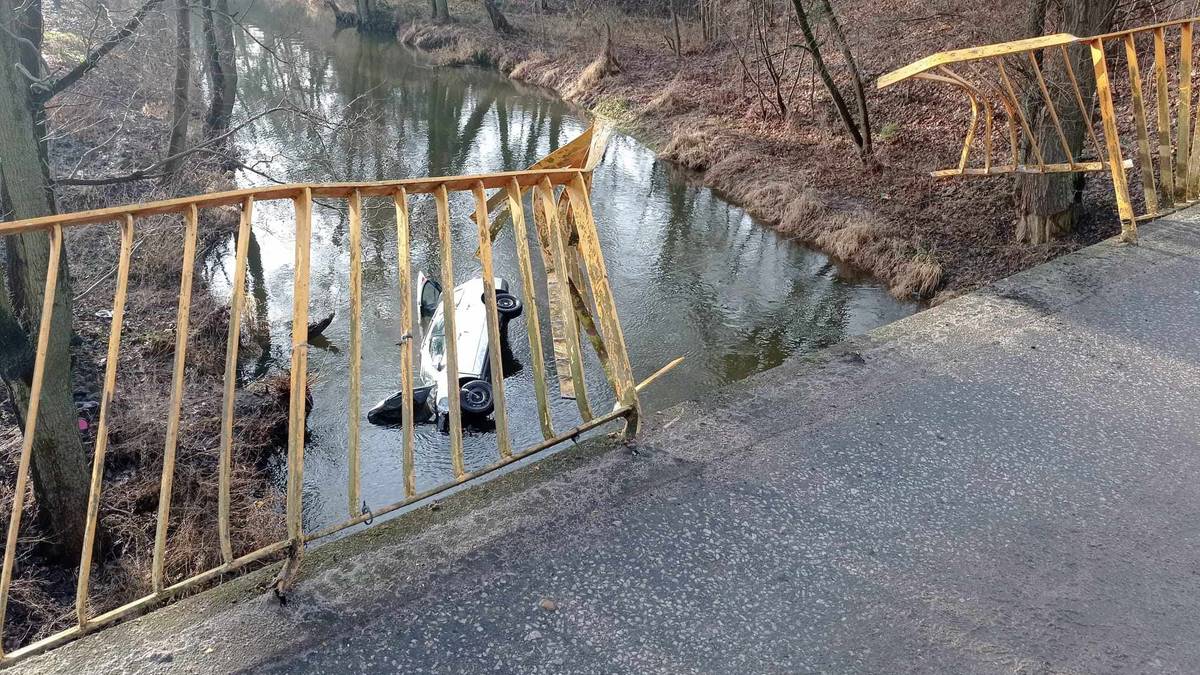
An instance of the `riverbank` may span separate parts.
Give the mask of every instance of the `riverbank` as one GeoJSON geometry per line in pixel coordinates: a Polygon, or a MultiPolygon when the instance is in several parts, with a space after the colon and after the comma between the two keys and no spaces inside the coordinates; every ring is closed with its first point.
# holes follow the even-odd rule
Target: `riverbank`
{"type": "MultiPolygon", "coordinates": [[[[704,43],[698,23],[684,20],[680,28],[684,46],[678,59],[666,43],[672,26],[666,18],[604,10],[536,12],[532,3],[504,3],[514,33],[496,34],[480,2],[450,1],[452,23],[430,23],[427,2],[404,0],[397,4],[398,39],[442,65],[473,65],[495,68],[512,79],[552,89],[561,97],[611,119],[650,145],[661,157],[693,170],[697,181],[716,190],[765,223],[811,247],[818,248],[886,282],[896,297],[941,301],[1097,241],[1118,231],[1107,184],[1091,180],[1085,205],[1088,209],[1077,232],[1063,240],[1038,246],[1015,242],[1008,180],[937,181],[928,176],[929,169],[956,163],[960,148],[956,130],[966,125],[968,110],[940,104],[936,97],[949,95],[931,88],[873,91],[874,77],[933,51],[1012,38],[1020,23],[1021,6],[979,7],[955,2],[949,11],[930,15],[924,2],[901,3],[881,13],[867,0],[838,3],[869,86],[868,99],[874,122],[879,170],[866,171],[835,117],[818,82],[805,71],[795,84],[787,117],[765,113],[753,86],[742,76],[737,54],[726,39],[704,43]],[[605,43],[604,26],[610,27],[619,73],[605,74],[597,61],[605,43]],[[951,118],[935,119],[933,110],[954,110],[951,118]],[[897,26],[912,27],[899,36],[897,26]]],[[[313,2],[312,9],[334,19],[326,4],[313,2]]]]}
{"type": "MultiPolygon", "coordinates": [[[[150,573],[171,380],[184,231],[180,220],[157,217],[137,220],[115,395],[108,418],[109,434],[99,518],[99,542],[92,577],[91,607],[94,614],[112,609],[151,592],[150,573]]],[[[171,33],[164,15],[151,15],[135,45],[116,49],[64,95],[51,102],[49,151],[52,175],[66,179],[55,192],[60,213],[232,188],[232,176],[211,155],[195,154],[174,181],[116,181],[101,185],[68,185],[70,181],[127,175],[165,156],[170,124],[171,60],[146,57],[147,53],[170,53],[171,33]]],[[[217,528],[217,459],[228,307],[213,295],[206,263],[213,252],[229,246],[238,223],[237,211],[205,210],[201,218],[191,306],[184,404],[175,475],[166,562],[167,584],[221,564],[217,528]]],[[[74,392],[84,453],[93,455],[120,245],[117,222],[66,230],[65,246],[73,303],[72,367],[74,392]]],[[[265,465],[274,451],[285,445],[288,410],[286,373],[282,381],[272,378],[247,384],[239,393],[231,496],[234,552],[242,552],[282,538],[282,502],[265,465]]],[[[45,544],[51,536],[39,518],[33,493],[26,498],[18,560],[9,603],[4,646],[7,651],[73,624],[78,560],[56,561],[45,544]]],[[[0,520],[8,522],[22,438],[5,391],[0,387],[0,520]]],[[[80,22],[91,18],[48,10],[44,54],[52,70],[80,60],[80,22]]],[[[192,109],[192,139],[198,137],[205,107],[197,90],[192,109]]],[[[243,330],[242,358],[256,357],[251,331],[243,330]]]]}

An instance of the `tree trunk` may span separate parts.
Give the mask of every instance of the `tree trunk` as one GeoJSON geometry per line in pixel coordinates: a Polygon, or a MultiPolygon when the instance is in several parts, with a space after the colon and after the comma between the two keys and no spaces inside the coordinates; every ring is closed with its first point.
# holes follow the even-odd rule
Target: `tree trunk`
{"type": "MultiPolygon", "coordinates": [[[[191,49],[191,12],[188,0],[176,0],[176,22],[175,77],[173,87],[173,105],[171,134],[167,156],[173,157],[183,152],[187,143],[187,136],[190,117],[190,78],[192,66],[191,49]]],[[[178,171],[182,162],[182,157],[168,161],[163,170],[169,175],[174,176],[178,171]]]]}
{"type": "Polygon", "coordinates": [[[813,63],[848,133],[853,141],[859,147],[860,152],[864,151],[865,141],[856,121],[851,114],[846,101],[829,71],[823,59],[818,42],[801,0],[793,0],[793,5],[813,63]]]}
{"type": "Polygon", "coordinates": [[[448,0],[432,0],[435,4],[435,14],[434,19],[439,22],[449,22],[451,19],[448,6],[448,0]]]}
{"type": "Polygon", "coordinates": [[[513,32],[513,28],[504,15],[496,3],[496,0],[482,0],[484,6],[489,16],[493,29],[500,33],[509,33],[513,32]]]}
{"type": "MultiPolygon", "coordinates": [[[[78,433],[77,416],[72,395],[70,344],[72,326],[70,279],[64,254],[60,266],[36,432],[32,448],[31,471],[39,514],[58,554],[67,562],[77,561],[83,538],[89,486],[89,463],[78,433]]],[[[46,231],[9,236],[5,241],[7,285],[0,283],[0,348],[7,354],[2,374],[23,428],[28,410],[35,340],[39,327],[50,245],[46,231]]],[[[40,105],[31,94],[28,82],[21,80],[17,70],[11,66],[0,68],[0,90],[10,94],[0,98],[0,201],[4,206],[3,218],[21,219],[52,214],[55,210],[45,152],[39,131],[44,116],[40,105]]],[[[20,23],[13,0],[0,0],[0,64],[36,61],[36,51],[21,48],[12,35],[19,35],[38,50],[41,43],[40,13],[35,6],[25,11],[38,15],[20,23]]]]}
{"type": "Polygon", "coordinates": [[[676,7],[676,0],[669,0],[668,4],[674,31],[673,47],[677,60],[681,59],[683,49],[682,40],[679,17],[676,7]]]}
{"type": "MultiPolygon", "coordinates": [[[[1016,179],[1015,199],[1017,210],[1015,236],[1018,241],[1037,244],[1060,238],[1073,230],[1081,199],[1084,176],[1068,173],[1020,174],[1016,179]]],[[[1072,156],[1079,157],[1087,131],[1072,90],[1067,84],[1067,75],[1061,59],[1048,59],[1044,71],[1053,104],[1057,112],[1072,156]]],[[[1117,0],[1065,0],[1062,4],[1062,25],[1055,31],[1087,36],[1108,32],[1112,29],[1117,0]]],[[[1034,136],[1046,163],[1068,162],[1055,128],[1042,100],[1039,96],[1030,98],[1030,110],[1034,136]]],[[[1069,50],[1084,100],[1090,106],[1094,106],[1095,82],[1088,49],[1069,50]]],[[[1045,17],[1045,0],[1032,0],[1029,6],[1028,27],[1041,26],[1045,17]]],[[[1024,163],[1036,162],[1027,138],[1023,148],[1024,163]]]]}
{"type": "Polygon", "coordinates": [[[207,66],[212,96],[205,122],[205,137],[210,138],[220,135],[229,129],[235,104],[238,81],[235,44],[228,0],[203,0],[203,16],[207,66]]]}
{"type": "Polygon", "coordinates": [[[857,63],[846,36],[829,0],[821,0],[822,6],[827,16],[832,33],[837,41],[843,57],[850,71],[859,115],[859,130],[863,141],[860,145],[864,164],[872,167],[875,162],[873,151],[873,136],[870,123],[868,106],[866,100],[865,89],[857,63]]]}

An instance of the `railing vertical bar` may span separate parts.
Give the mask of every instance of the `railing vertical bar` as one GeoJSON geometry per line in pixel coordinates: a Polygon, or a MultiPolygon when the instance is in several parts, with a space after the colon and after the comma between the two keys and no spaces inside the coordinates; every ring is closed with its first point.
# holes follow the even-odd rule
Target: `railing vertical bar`
{"type": "Polygon", "coordinates": [[[514,177],[506,188],[516,245],[517,254],[525,297],[525,308],[527,329],[533,372],[535,395],[538,407],[539,421],[544,438],[549,439],[554,437],[554,433],[546,383],[544,356],[541,338],[540,319],[536,299],[535,284],[520,185],[514,177]]]}
{"type": "MultiPolygon", "coordinates": [[[[1016,117],[1030,145],[1031,150],[1037,159],[1039,166],[1046,164],[1040,147],[1021,108],[1020,102],[1016,95],[1014,88],[1005,68],[1002,57],[996,60],[1002,82],[1009,97],[1011,111],[1016,117]]],[[[1014,158],[1014,166],[1021,163],[1014,158]]]]}
{"type": "Polygon", "coordinates": [[[985,172],[990,168],[991,140],[991,131],[990,106],[981,92],[955,71],[947,66],[942,66],[938,69],[943,72],[945,76],[951,79],[968,97],[971,107],[971,119],[960,155],[958,170],[961,174],[966,170],[977,130],[979,114],[980,98],[987,106],[987,137],[985,141],[985,172]]]}
{"type": "MultiPolygon", "coordinates": [[[[1188,159],[1188,175],[1185,188],[1187,202],[1195,201],[1200,195],[1200,114],[1195,116],[1193,136],[1191,138],[1188,159]]],[[[1188,67],[1188,82],[1190,87],[1191,83],[1192,63],[1192,53],[1191,46],[1194,42],[1193,23],[1188,23],[1189,47],[1187,51],[1188,67]]],[[[1189,109],[1191,106],[1191,96],[1189,87],[1189,109]]]]}
{"type": "Polygon", "coordinates": [[[561,322],[567,345],[572,381],[574,385],[576,401],[581,417],[585,422],[591,420],[593,416],[587,396],[578,331],[569,284],[567,253],[558,208],[549,179],[543,179],[538,185],[537,194],[543,210],[544,220],[550,241],[553,264],[556,271],[556,289],[549,289],[553,293],[558,293],[561,318],[561,322]]]}
{"type": "Polygon", "coordinates": [[[402,410],[402,459],[406,498],[416,494],[414,442],[414,421],[413,382],[414,370],[413,359],[414,345],[417,341],[413,321],[413,295],[411,285],[410,223],[407,191],[401,186],[393,196],[396,216],[398,293],[400,302],[400,321],[402,334],[400,339],[402,410]]]}
{"type": "Polygon", "coordinates": [[[1099,101],[1106,145],[1108,151],[1111,174],[1118,205],[1118,212],[1122,222],[1121,240],[1127,242],[1137,241],[1136,222],[1129,197],[1128,184],[1121,152],[1104,47],[1103,39],[1097,38],[1089,42],[1095,74],[1097,96],[1099,101]]]}
{"type": "Polygon", "coordinates": [[[1012,105],[1005,94],[997,89],[998,97],[1005,110],[1006,116],[1006,123],[1011,157],[1012,155],[1011,164],[1015,167],[1021,164],[1021,158],[1018,139],[1019,133],[1016,118],[1016,114],[1012,105]]]}
{"type": "Polygon", "coordinates": [[[437,208],[439,237],[441,248],[443,320],[446,354],[446,381],[449,410],[449,427],[452,468],[456,480],[462,480],[466,473],[463,452],[463,437],[458,362],[455,290],[453,269],[452,234],[450,225],[449,199],[446,185],[442,184],[434,191],[437,208]]]}
{"type": "MultiPolygon", "coordinates": [[[[34,367],[21,451],[14,490],[2,570],[0,574],[0,638],[3,637],[15,560],[33,445],[35,439],[52,321],[54,300],[57,290],[63,236],[61,225],[54,225],[49,234],[50,246],[39,325],[34,367]]],[[[0,639],[0,654],[2,654],[2,639],[0,639]]]]}
{"type": "Polygon", "coordinates": [[[155,542],[152,561],[152,587],[155,593],[161,592],[163,585],[166,540],[168,532],[178,438],[185,380],[186,353],[189,334],[189,325],[198,223],[198,208],[192,203],[184,213],[185,231],[179,299],[177,312],[173,376],[168,416],[158,508],[155,542]]]}
{"type": "Polygon", "coordinates": [[[361,376],[362,263],[361,258],[361,193],[355,189],[349,196],[350,295],[349,378],[348,434],[348,491],[349,517],[353,518],[361,513],[360,500],[360,450],[361,376]]]}
{"type": "Polygon", "coordinates": [[[492,245],[485,190],[482,182],[478,182],[473,188],[476,204],[475,214],[479,240],[479,255],[484,292],[488,338],[489,366],[492,385],[498,449],[502,459],[511,458],[512,452],[508,428],[504,386],[504,375],[500,341],[499,315],[496,303],[496,295],[492,245]]]}
{"type": "Polygon", "coordinates": [[[254,200],[252,196],[247,196],[243,203],[238,233],[226,351],[219,460],[218,497],[218,520],[219,536],[223,559],[227,563],[234,559],[230,532],[230,489],[233,445],[234,415],[238,374],[238,357],[241,323],[244,310],[248,251],[252,224],[254,200]]]}
{"type": "Polygon", "coordinates": [[[991,102],[985,98],[983,102],[985,110],[985,149],[984,172],[990,172],[993,153],[993,132],[994,120],[991,102]]]}
{"type": "Polygon", "coordinates": [[[89,616],[89,592],[91,567],[98,521],[99,506],[103,481],[105,457],[108,441],[108,414],[114,395],[119,359],[121,334],[128,287],[129,267],[133,244],[134,220],[132,215],[126,214],[121,226],[121,241],[104,378],[97,427],[88,505],[76,596],[76,613],[79,626],[86,629],[89,616]]]}
{"type": "Polygon", "coordinates": [[[1172,158],[1172,145],[1168,83],[1166,60],[1165,35],[1164,28],[1158,27],[1153,30],[1157,104],[1158,161],[1161,185],[1159,195],[1168,207],[1174,206],[1174,174],[1172,158]]]}
{"type": "Polygon", "coordinates": [[[1027,54],[1044,102],[1053,124],[1066,161],[1073,167],[1075,166],[1075,158],[1065,135],[1052,98],[1049,92],[1040,66],[1034,52],[1030,51],[1027,54]]]}
{"type": "Polygon", "coordinates": [[[1147,212],[1153,214],[1159,211],[1157,192],[1154,175],[1154,169],[1148,135],[1148,128],[1143,96],[1141,77],[1136,51],[1136,45],[1133,33],[1128,33],[1123,37],[1131,86],[1132,103],[1135,120],[1140,164],[1139,169],[1147,212]]]}
{"type": "Polygon", "coordinates": [[[1177,118],[1176,135],[1177,140],[1175,180],[1175,202],[1188,202],[1187,190],[1189,182],[1189,160],[1191,152],[1191,109],[1193,32],[1191,23],[1181,24],[1180,55],[1180,68],[1178,86],[1177,118]]]}
{"type": "Polygon", "coordinates": [[[581,171],[566,185],[575,219],[581,249],[605,340],[609,346],[615,381],[618,385],[615,393],[621,406],[631,406],[634,411],[629,418],[628,434],[636,433],[639,419],[639,398],[633,377],[631,365],[617,312],[615,300],[609,281],[584,175],[581,171]]]}
{"type": "Polygon", "coordinates": [[[1079,83],[1066,45],[1060,45],[1059,49],[1062,57],[1067,75],[1079,110],[1088,134],[1092,141],[1096,151],[1098,161],[1105,156],[1105,151],[1096,133],[1092,116],[1089,110],[1089,105],[1085,103],[1079,83]]]}
{"type": "Polygon", "coordinates": [[[308,322],[312,201],[312,188],[305,187],[295,201],[295,251],[292,326],[287,495],[287,521],[289,537],[295,547],[303,543],[302,503],[304,464],[304,442],[306,419],[308,322]]]}

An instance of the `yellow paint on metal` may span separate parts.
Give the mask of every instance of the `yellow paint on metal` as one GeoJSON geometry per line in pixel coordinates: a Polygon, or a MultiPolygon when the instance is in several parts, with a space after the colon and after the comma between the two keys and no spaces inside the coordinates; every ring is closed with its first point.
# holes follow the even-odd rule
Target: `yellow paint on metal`
{"type": "Polygon", "coordinates": [[[161,591],[164,581],[165,549],[168,530],[183,394],[195,258],[198,223],[198,210],[194,205],[185,211],[185,233],[179,297],[175,333],[174,361],[170,400],[167,419],[167,429],[161,478],[155,540],[152,562],[152,586],[156,593],[161,591]]]}
{"type": "MultiPolygon", "coordinates": [[[[23,498],[28,486],[31,450],[34,438],[63,239],[62,227],[115,220],[121,222],[121,250],[90,495],[87,528],[76,595],[77,625],[0,656],[0,665],[7,665],[166,602],[185,591],[281,553],[288,555],[277,582],[282,590],[295,577],[306,543],[431,497],[615,420],[625,420],[627,434],[637,430],[639,403],[591,212],[588,171],[545,169],[474,176],[363,183],[270,186],[0,224],[0,234],[41,230],[50,233],[51,247],[31,391],[32,399],[22,450],[0,584],[0,636],[13,577],[23,498]],[[371,512],[354,508],[361,495],[356,443],[348,447],[350,514],[346,520],[313,533],[304,531],[303,503],[309,307],[311,285],[312,208],[314,197],[348,200],[350,217],[351,363],[361,356],[354,337],[361,329],[361,197],[369,195],[393,198],[396,211],[401,338],[401,385],[404,396],[404,499],[371,512]],[[544,441],[517,451],[510,450],[495,299],[488,303],[489,354],[495,392],[499,461],[468,471],[463,458],[459,397],[450,395],[452,480],[418,492],[415,474],[412,401],[415,331],[411,289],[409,192],[434,194],[441,247],[449,381],[457,382],[449,192],[474,193],[484,277],[494,276],[484,190],[500,189],[513,215],[534,363],[540,387],[535,387],[544,441]],[[152,592],[114,609],[90,617],[88,590],[103,480],[108,418],[116,381],[135,218],[164,214],[183,214],[185,226],[172,387],[152,568],[152,592]],[[255,204],[279,200],[292,201],[295,211],[295,235],[286,494],[287,537],[237,557],[230,540],[229,508],[240,321],[245,305],[246,262],[255,204]],[[175,448],[179,439],[191,291],[201,208],[241,205],[225,360],[218,486],[218,518],[222,564],[172,584],[166,572],[175,448]],[[541,352],[536,285],[520,194],[536,187],[535,212],[544,212],[547,244],[553,249],[562,274],[548,288],[557,294],[573,329],[572,380],[579,387],[582,423],[557,435],[552,427],[541,352]],[[594,417],[587,405],[576,321],[584,322],[610,379],[617,404],[612,412],[594,417]],[[569,233],[553,190],[565,186],[562,209],[575,224],[569,233]],[[571,266],[583,266],[571,278],[571,266]],[[594,294],[595,320],[589,305],[594,294]]],[[[595,166],[604,143],[595,136],[572,160],[580,166],[595,166]]],[[[351,365],[350,436],[359,422],[355,404],[361,386],[355,365],[351,365]]]]}

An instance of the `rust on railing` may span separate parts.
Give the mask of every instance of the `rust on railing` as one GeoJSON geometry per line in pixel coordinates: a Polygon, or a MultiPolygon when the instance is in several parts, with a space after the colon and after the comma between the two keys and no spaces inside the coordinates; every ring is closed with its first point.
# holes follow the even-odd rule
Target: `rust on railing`
{"type": "Polygon", "coordinates": [[[1192,90],[1193,26],[1200,18],[1194,17],[1088,37],[1059,34],[933,54],[878,78],[879,89],[917,79],[954,87],[966,95],[971,112],[957,166],[931,171],[934,177],[987,176],[1018,173],[1103,172],[1110,173],[1125,242],[1137,241],[1137,223],[1200,200],[1200,145],[1192,137],[1192,90]],[[1086,158],[1087,143],[1074,152],[1064,130],[1063,113],[1051,92],[1054,86],[1069,87],[1071,110],[1081,121],[1095,156],[1086,158]],[[1047,162],[1045,149],[1032,128],[1021,94],[1039,101],[1049,118],[1055,152],[1063,156],[1047,162]],[[1154,54],[1155,116],[1146,114],[1143,77],[1138,55],[1154,54]],[[1084,96],[1073,61],[1090,62],[1095,83],[1095,104],[1084,96]],[[1114,97],[1127,102],[1132,116],[1132,139],[1122,138],[1114,97]],[[1003,109],[1008,142],[994,145],[996,106],[1003,109]],[[1178,36],[1178,72],[1172,93],[1168,45],[1178,36]],[[1061,81],[1049,84],[1043,71],[1050,65],[1062,69],[1061,81]],[[1131,171],[1140,187],[1140,213],[1130,192],[1131,171]],[[1172,99],[1175,103],[1176,142],[1172,143],[1172,99]],[[1092,113],[1093,105],[1099,110],[1099,129],[1092,113]],[[983,130],[979,132],[981,106],[983,110],[983,130]],[[1014,75],[1019,72],[1025,77],[1015,83],[1014,75]]]}
{"type": "Polygon", "coordinates": [[[76,599],[76,626],[1,656],[5,665],[162,603],[183,592],[280,553],[287,553],[281,584],[296,572],[305,544],[417,502],[614,421],[624,420],[626,435],[637,430],[640,404],[590,205],[590,175],[603,145],[591,130],[527,171],[375,182],[277,185],[0,223],[0,235],[41,230],[50,233],[51,245],[30,398],[0,581],[0,638],[15,567],[24,498],[36,426],[65,228],[89,224],[115,224],[119,229],[120,253],[76,599]],[[151,574],[152,593],[113,610],[93,616],[88,600],[107,443],[108,421],[117,377],[134,231],[140,219],[163,214],[181,216],[183,242],[170,405],[168,411],[151,574]],[[443,289],[447,366],[457,366],[450,193],[471,193],[491,348],[489,353],[496,408],[496,459],[485,467],[468,467],[463,455],[462,419],[458,396],[450,395],[449,451],[454,479],[423,491],[417,491],[413,425],[414,331],[409,199],[416,194],[431,194],[435,200],[443,289]],[[287,538],[238,556],[230,542],[230,493],[240,326],[244,311],[247,254],[255,205],[280,201],[293,202],[295,239],[285,500],[287,538]],[[221,565],[172,584],[165,573],[176,445],[179,434],[185,370],[188,364],[188,319],[201,211],[224,205],[240,208],[220,413],[218,480],[218,528],[221,565]],[[349,221],[350,351],[347,455],[348,519],[315,532],[304,531],[303,498],[309,308],[313,203],[317,199],[345,201],[349,221]],[[404,395],[401,465],[395,479],[403,488],[403,500],[372,510],[360,506],[360,431],[362,296],[362,200],[367,197],[392,199],[395,213],[399,317],[398,387],[404,395]],[[510,443],[501,358],[492,255],[494,237],[505,223],[512,222],[524,292],[539,425],[544,441],[515,451],[510,443]],[[569,345],[570,379],[583,418],[581,424],[557,435],[552,427],[536,295],[539,282],[553,299],[569,334],[556,336],[569,345]],[[600,326],[593,340],[599,359],[614,385],[615,408],[606,414],[593,415],[587,403],[579,325],[600,326]],[[547,268],[557,272],[535,279],[522,198],[530,190],[539,225],[533,235],[547,268]],[[499,209],[508,212],[504,218],[491,216],[499,209]]]}

